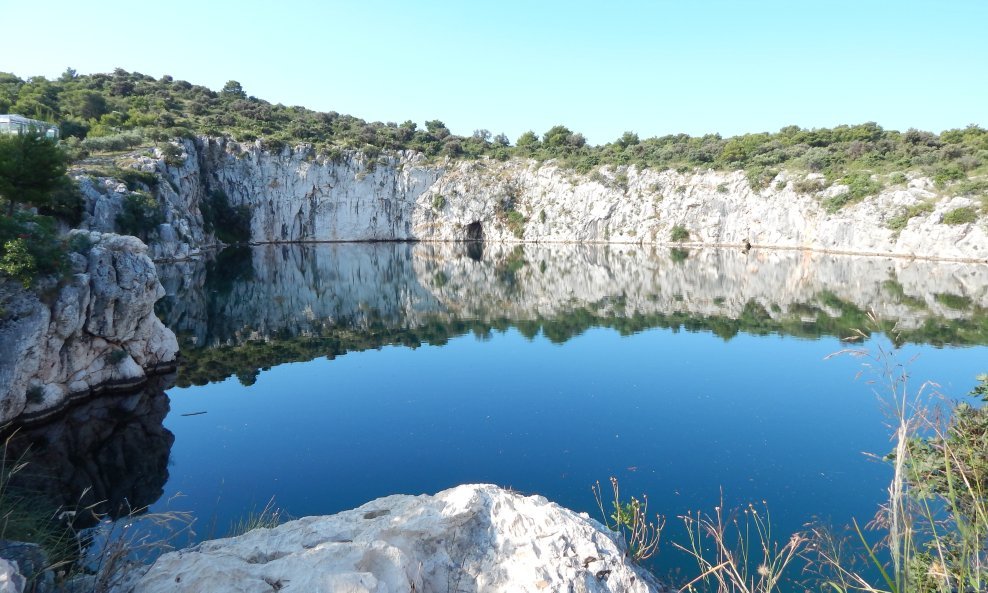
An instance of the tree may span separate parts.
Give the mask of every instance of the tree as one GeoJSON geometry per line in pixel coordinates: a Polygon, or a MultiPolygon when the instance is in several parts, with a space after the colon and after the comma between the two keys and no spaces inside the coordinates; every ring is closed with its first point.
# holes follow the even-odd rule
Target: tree
{"type": "Polygon", "coordinates": [[[223,87],[220,92],[221,96],[232,99],[246,99],[247,95],[240,83],[234,80],[229,80],[223,87]]]}
{"type": "Polygon", "coordinates": [[[623,150],[631,146],[640,144],[640,137],[635,133],[630,131],[626,131],[616,142],[623,150]]]}
{"type": "Polygon", "coordinates": [[[539,137],[532,131],[527,131],[521,135],[516,142],[516,147],[527,150],[535,150],[539,148],[540,144],[539,137]]]}
{"type": "Polygon", "coordinates": [[[549,129],[543,136],[543,143],[546,147],[553,148],[557,148],[567,146],[569,137],[573,134],[566,126],[558,125],[549,129]]]}
{"type": "Polygon", "coordinates": [[[450,131],[446,125],[440,120],[433,120],[425,122],[428,133],[437,139],[441,140],[449,136],[450,136],[450,131]]]}
{"type": "Polygon", "coordinates": [[[46,138],[36,132],[0,136],[0,194],[8,203],[8,214],[13,215],[15,204],[27,204],[41,208],[50,208],[53,194],[58,189],[65,187],[66,169],[66,156],[59,148],[54,140],[46,138]]]}

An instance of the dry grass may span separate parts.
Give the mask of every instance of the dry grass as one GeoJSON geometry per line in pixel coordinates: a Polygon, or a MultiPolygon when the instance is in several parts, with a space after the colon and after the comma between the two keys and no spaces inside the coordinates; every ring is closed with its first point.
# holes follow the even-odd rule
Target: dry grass
{"type": "Polygon", "coordinates": [[[696,561],[700,575],[681,587],[681,591],[715,591],[719,593],[770,593],[778,590],[782,577],[806,544],[806,538],[801,534],[793,534],[786,543],[781,545],[773,539],[771,521],[767,506],[763,501],[761,508],[750,505],[740,513],[725,514],[721,505],[716,507],[713,516],[699,512],[681,517],[687,532],[687,545],[673,544],[677,549],[685,552],[696,561]]]}
{"type": "Polygon", "coordinates": [[[855,521],[854,534],[860,542],[871,570],[861,570],[849,558],[845,544],[826,530],[815,526],[811,531],[813,543],[807,556],[830,589],[838,592],[861,591],[872,593],[937,593],[982,592],[988,589],[988,471],[988,413],[969,406],[949,404],[933,383],[925,383],[912,390],[906,364],[900,364],[894,353],[879,347],[877,351],[846,349],[832,355],[849,355],[863,360],[863,372],[885,403],[893,421],[891,458],[894,474],[888,490],[888,500],[864,530],[855,521]],[[870,544],[864,533],[867,528],[883,535],[879,544],[870,544]],[[874,582],[870,574],[879,573],[881,582],[874,582]]]}
{"type": "Polygon", "coordinates": [[[641,562],[650,558],[657,552],[665,522],[663,517],[656,515],[654,521],[649,521],[647,513],[647,496],[643,495],[642,501],[632,496],[627,504],[621,500],[618,478],[610,477],[613,498],[611,502],[613,511],[610,515],[605,511],[604,498],[599,481],[592,488],[598,506],[607,528],[620,533],[624,538],[630,557],[636,562],[641,562]]]}

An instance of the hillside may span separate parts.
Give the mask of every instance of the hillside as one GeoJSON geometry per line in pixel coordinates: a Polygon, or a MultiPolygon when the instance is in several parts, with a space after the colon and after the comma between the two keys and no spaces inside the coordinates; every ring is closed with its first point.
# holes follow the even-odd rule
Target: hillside
{"type": "MultiPolygon", "coordinates": [[[[382,151],[412,150],[430,157],[476,158],[486,156],[502,160],[512,157],[558,160],[560,165],[587,174],[602,165],[660,169],[712,168],[719,170],[745,170],[754,190],[762,188],[782,169],[822,173],[828,183],[844,180],[852,186],[854,195],[867,195],[877,190],[861,172],[884,174],[914,170],[942,185],[988,173],[988,131],[975,125],[938,134],[914,130],[902,132],[883,129],[874,123],[811,130],[789,125],[775,133],[754,133],[728,138],[715,134],[693,137],[683,134],[641,139],[632,131],[607,144],[591,147],[580,133],[558,125],[539,135],[529,131],[514,141],[479,128],[470,136],[455,135],[439,119],[426,122],[423,130],[415,122],[367,122],[354,116],[271,103],[247,94],[237,81],[229,81],[219,92],[168,76],[159,79],[118,69],[112,73],[81,75],[69,69],[55,81],[36,76],[26,81],[0,72],[0,113],[14,113],[59,123],[69,146],[77,155],[83,152],[125,148],[176,137],[210,136],[231,138],[241,142],[261,140],[269,151],[300,143],[312,144],[319,153],[332,156],[343,150],[359,150],[373,157],[382,151]]],[[[988,183],[980,181],[965,190],[985,192],[988,183]]]]}

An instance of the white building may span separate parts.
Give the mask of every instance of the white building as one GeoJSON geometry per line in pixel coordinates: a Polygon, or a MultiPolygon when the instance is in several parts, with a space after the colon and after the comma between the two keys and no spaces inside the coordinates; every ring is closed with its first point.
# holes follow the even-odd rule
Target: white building
{"type": "Polygon", "coordinates": [[[43,134],[48,138],[59,139],[59,128],[52,124],[42,121],[28,118],[14,114],[0,114],[0,134],[23,134],[33,129],[43,134]]]}

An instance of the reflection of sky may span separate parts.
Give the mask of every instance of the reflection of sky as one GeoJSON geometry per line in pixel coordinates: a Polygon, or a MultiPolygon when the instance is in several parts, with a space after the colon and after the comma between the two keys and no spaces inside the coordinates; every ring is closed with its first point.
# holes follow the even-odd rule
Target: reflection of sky
{"type": "MultiPolygon", "coordinates": [[[[166,492],[156,508],[178,492],[184,493],[171,507],[194,510],[203,526],[215,520],[216,532],[200,527],[201,536],[220,535],[227,524],[272,497],[293,516],[333,513],[391,493],[432,493],[459,483],[490,482],[543,495],[566,506],[596,515],[590,484],[616,474],[626,494],[648,493],[651,508],[670,516],[716,504],[722,488],[727,506],[766,499],[782,534],[821,514],[840,524],[872,516],[885,491],[889,469],[865,457],[864,452],[886,453],[890,446],[879,402],[864,378],[854,381],[861,361],[848,357],[822,360],[842,346],[834,338],[816,341],[741,335],[727,342],[710,334],[652,330],[626,337],[605,329],[592,329],[560,346],[539,337],[529,341],[513,330],[482,340],[465,335],[441,347],[387,348],[277,367],[261,373],[255,385],[247,389],[233,379],[217,384],[170,391],[172,408],[165,425],[176,434],[166,492]]],[[[908,346],[898,353],[900,362],[921,354],[909,367],[913,377],[939,380],[948,394],[963,395],[985,369],[985,348],[948,349],[908,346]]]]}

